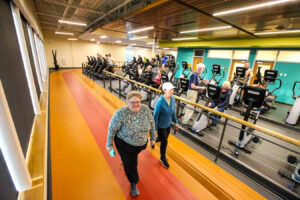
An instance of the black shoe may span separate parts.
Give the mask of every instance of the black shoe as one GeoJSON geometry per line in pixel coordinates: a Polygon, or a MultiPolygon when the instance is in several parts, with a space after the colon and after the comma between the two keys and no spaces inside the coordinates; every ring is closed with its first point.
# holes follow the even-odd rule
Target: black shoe
{"type": "Polygon", "coordinates": [[[131,190],[130,195],[133,197],[135,197],[139,195],[140,194],[136,184],[135,183],[131,183],[131,190]]]}
{"type": "Polygon", "coordinates": [[[160,163],[161,162],[163,167],[167,168],[171,167],[170,166],[166,158],[162,159],[160,159],[160,163]]]}
{"type": "Polygon", "coordinates": [[[205,135],[201,132],[195,132],[198,136],[203,137],[205,135]]]}
{"type": "Polygon", "coordinates": [[[160,142],[160,140],[158,136],[155,141],[156,142],[160,142]]]}

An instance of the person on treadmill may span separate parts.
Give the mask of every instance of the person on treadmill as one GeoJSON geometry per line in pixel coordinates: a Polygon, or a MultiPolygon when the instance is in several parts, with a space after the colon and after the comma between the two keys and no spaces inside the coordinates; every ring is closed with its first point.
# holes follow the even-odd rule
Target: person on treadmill
{"type": "MultiPolygon", "coordinates": [[[[218,111],[220,112],[224,112],[224,111],[229,105],[229,101],[231,93],[230,86],[230,82],[228,81],[224,81],[222,85],[221,91],[218,99],[214,100],[211,101],[208,105],[209,108],[213,108],[213,109],[218,111]]],[[[218,122],[218,119],[221,117],[216,114],[212,114],[213,118],[211,126],[214,127],[215,127],[218,122]]]]}
{"type": "Polygon", "coordinates": [[[249,68],[250,64],[251,63],[247,62],[244,64],[244,68],[246,69],[245,76],[240,78],[238,79],[240,80],[238,80],[241,85],[243,85],[247,84],[249,80],[252,76],[253,73],[251,68],[249,68]]]}

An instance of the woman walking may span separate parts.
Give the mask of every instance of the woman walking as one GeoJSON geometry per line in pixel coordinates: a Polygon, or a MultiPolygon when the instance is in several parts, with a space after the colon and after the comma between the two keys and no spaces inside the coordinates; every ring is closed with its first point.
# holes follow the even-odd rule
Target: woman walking
{"type": "Polygon", "coordinates": [[[126,98],[127,105],[117,110],[113,116],[110,122],[108,132],[107,142],[106,147],[108,152],[111,152],[113,145],[113,140],[115,143],[115,145],[120,156],[124,167],[125,173],[128,179],[131,184],[131,196],[135,197],[140,194],[137,186],[139,179],[138,170],[137,172],[138,154],[146,148],[148,139],[148,133],[150,130],[150,137],[151,145],[154,145],[155,141],[155,126],[153,118],[151,112],[147,106],[141,104],[141,93],[137,91],[131,91],[126,98]]]}
{"type": "Polygon", "coordinates": [[[178,121],[176,116],[175,105],[175,99],[176,98],[172,97],[174,92],[174,87],[171,82],[167,82],[163,84],[162,88],[165,95],[161,95],[155,107],[154,112],[154,116],[155,126],[158,136],[158,140],[156,140],[161,142],[160,149],[160,163],[161,161],[163,167],[168,168],[169,168],[169,164],[167,159],[166,158],[166,151],[168,142],[168,138],[170,131],[171,122],[173,121],[176,125],[175,128],[177,131],[178,127],[178,121]]]}

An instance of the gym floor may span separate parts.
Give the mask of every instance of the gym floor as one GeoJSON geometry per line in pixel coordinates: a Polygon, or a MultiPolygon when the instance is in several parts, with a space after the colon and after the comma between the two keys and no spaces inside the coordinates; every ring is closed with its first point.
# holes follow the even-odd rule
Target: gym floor
{"type": "MultiPolygon", "coordinates": [[[[64,70],[51,73],[50,78],[50,126],[51,160],[52,194],[53,199],[132,199],[129,195],[129,184],[125,176],[120,160],[118,156],[111,158],[105,149],[105,145],[108,125],[110,119],[115,110],[124,105],[124,102],[101,87],[95,82],[82,75],[80,70],[64,70]]],[[[169,161],[172,167],[168,170],[164,169],[160,164],[158,159],[160,150],[156,147],[153,151],[148,145],[148,149],[144,151],[139,157],[139,173],[142,178],[138,185],[142,194],[137,199],[216,199],[216,196],[203,185],[196,181],[193,176],[186,171],[176,162],[169,157],[169,161]]],[[[228,187],[235,187],[240,184],[247,191],[247,195],[242,199],[262,198],[256,192],[269,199],[279,199],[278,197],[263,188],[237,171],[220,161],[217,164],[235,176],[230,176],[231,181],[239,184],[228,185],[228,187]],[[240,182],[238,179],[246,183],[249,187],[240,182]]],[[[188,146],[191,146],[203,154],[201,148],[177,134],[179,140],[170,134],[170,144],[179,145],[181,138],[187,145],[181,146],[189,152],[193,150],[188,146]]],[[[211,155],[203,153],[206,156],[211,159],[211,155]]],[[[177,150],[170,147],[170,151],[177,150]]],[[[218,174],[222,171],[218,170],[218,174]]],[[[208,161],[216,167],[213,163],[208,161]]],[[[224,171],[221,173],[228,173],[224,171]]]]}

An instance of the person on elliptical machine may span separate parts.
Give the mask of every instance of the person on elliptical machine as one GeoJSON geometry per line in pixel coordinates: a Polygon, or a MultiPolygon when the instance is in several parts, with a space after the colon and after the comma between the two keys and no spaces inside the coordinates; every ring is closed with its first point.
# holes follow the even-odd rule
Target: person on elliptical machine
{"type": "MultiPolygon", "coordinates": [[[[222,85],[221,91],[218,99],[214,100],[211,101],[208,105],[209,108],[213,108],[213,109],[218,111],[220,112],[224,112],[224,110],[228,107],[229,103],[229,99],[231,94],[230,86],[230,82],[228,81],[224,81],[222,85]]],[[[211,126],[214,127],[215,127],[218,122],[218,118],[220,118],[221,117],[216,114],[212,114],[213,118],[211,126]]]]}
{"type": "Polygon", "coordinates": [[[238,80],[241,85],[243,85],[247,84],[249,80],[252,76],[253,73],[251,68],[249,68],[250,64],[251,63],[247,61],[244,65],[245,70],[246,68],[245,76],[240,78],[238,79],[240,80],[238,80]]]}

